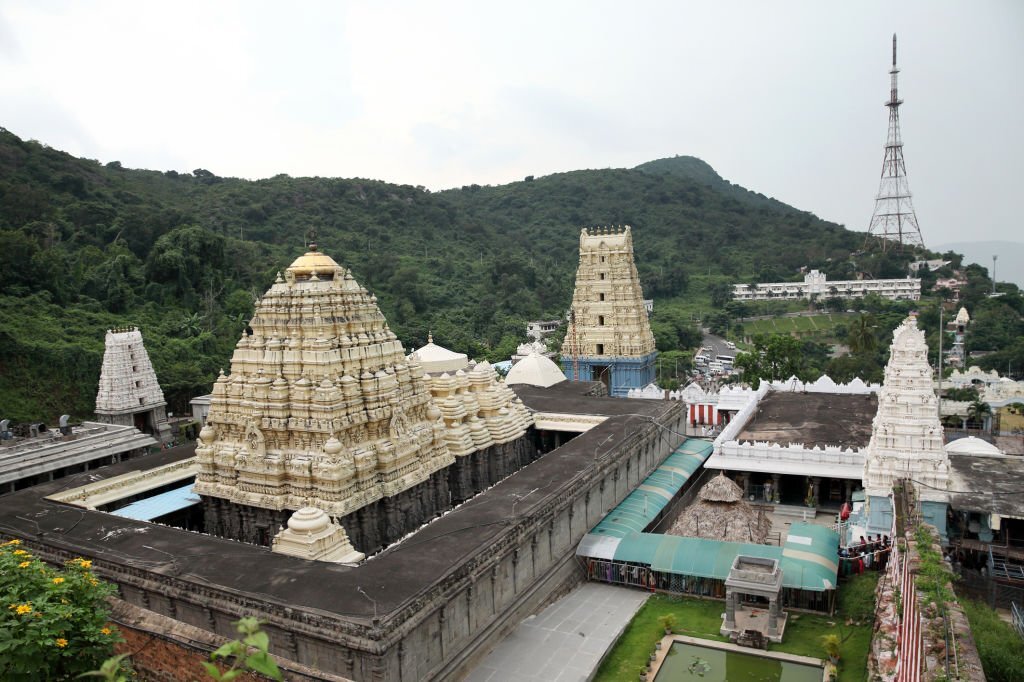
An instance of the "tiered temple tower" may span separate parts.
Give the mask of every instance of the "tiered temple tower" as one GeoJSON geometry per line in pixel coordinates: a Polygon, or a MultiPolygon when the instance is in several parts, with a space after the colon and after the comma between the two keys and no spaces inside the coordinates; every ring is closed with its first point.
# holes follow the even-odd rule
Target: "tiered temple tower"
{"type": "MultiPolygon", "coordinates": [[[[511,392],[493,389],[493,369],[484,365],[468,375],[429,381],[418,363],[405,357],[401,343],[389,328],[375,298],[355,281],[350,272],[313,247],[283,272],[256,306],[255,314],[233,353],[230,375],[221,374],[213,388],[210,412],[196,452],[200,468],[194,489],[203,499],[207,532],[266,545],[294,510],[315,507],[341,522],[356,549],[368,553],[404,535],[450,505],[449,468],[457,458],[502,443],[532,455],[522,437],[532,420],[511,392]]],[[[487,469],[483,487],[493,483],[489,476],[510,473],[494,466],[487,469]]]]}
{"type": "Polygon", "coordinates": [[[939,419],[931,369],[927,359],[927,347],[923,330],[917,328],[916,317],[910,316],[895,330],[876,415],[873,422],[872,436],[868,445],[863,476],[868,502],[870,532],[889,533],[892,510],[889,497],[893,487],[900,479],[911,479],[921,500],[923,516],[945,536],[945,514],[948,501],[949,459],[944,447],[943,429],[939,419]]]}
{"type": "Polygon", "coordinates": [[[561,350],[563,370],[572,381],[602,381],[608,388],[609,395],[625,397],[631,388],[641,388],[655,381],[655,360],[657,353],[643,301],[643,296],[635,264],[630,226],[624,228],[598,228],[592,233],[583,228],[580,237],[580,253],[569,328],[561,350]]]}
{"type": "MultiPolygon", "coordinates": [[[[231,359],[231,375],[221,374],[213,388],[210,413],[196,452],[200,467],[194,490],[203,497],[208,532],[264,544],[285,522],[288,510],[316,506],[333,517],[345,517],[378,501],[421,486],[414,496],[416,504],[434,508],[448,500],[446,480],[432,475],[454,462],[444,442],[442,423],[430,408],[430,395],[420,368],[406,364],[402,346],[389,328],[373,297],[351,277],[351,273],[314,248],[291,264],[256,305],[250,335],[244,332],[231,359]]],[[[406,513],[394,503],[384,512],[393,515],[392,524],[405,526],[398,517],[406,513]]],[[[377,518],[366,521],[376,527],[377,518]]]]}
{"type": "Polygon", "coordinates": [[[104,423],[133,426],[165,443],[172,441],[171,428],[167,422],[166,402],[147,352],[144,347],[141,332],[135,327],[108,330],[105,339],[105,349],[96,401],[97,420],[104,423]]]}

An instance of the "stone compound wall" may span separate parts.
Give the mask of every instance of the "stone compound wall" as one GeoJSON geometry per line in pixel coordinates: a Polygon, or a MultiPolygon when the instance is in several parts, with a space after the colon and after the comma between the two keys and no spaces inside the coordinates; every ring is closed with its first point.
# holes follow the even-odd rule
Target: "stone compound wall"
{"type": "MultiPolygon", "coordinates": [[[[868,659],[869,679],[887,682],[898,680],[910,682],[956,679],[984,682],[985,678],[980,659],[967,617],[955,597],[939,605],[918,587],[922,564],[921,554],[923,550],[941,557],[941,547],[936,540],[938,531],[932,526],[923,525],[932,539],[926,547],[918,544],[915,531],[922,524],[913,511],[912,491],[904,488],[894,503],[893,550],[885,573],[881,576],[876,591],[875,626],[868,659]],[[905,527],[902,537],[896,530],[905,527]],[[910,496],[902,498],[904,492],[910,496]]],[[[946,580],[943,587],[947,594],[954,595],[951,580],[946,580]]],[[[943,562],[950,579],[953,575],[949,562],[943,562]]]]}
{"type": "MultiPolygon", "coordinates": [[[[119,599],[111,599],[111,619],[124,640],[115,647],[115,654],[129,654],[135,678],[144,682],[191,682],[210,679],[201,663],[208,661],[211,653],[228,641],[227,637],[217,636],[203,630],[131,605],[119,599]]],[[[333,682],[346,682],[346,678],[322,673],[277,657],[276,662],[288,681],[301,682],[317,680],[333,682]]],[[[254,682],[267,679],[254,673],[245,673],[235,679],[254,682]]],[[[222,673],[228,667],[221,665],[222,673]]]]}
{"type": "MultiPolygon", "coordinates": [[[[233,621],[244,615],[260,617],[271,640],[271,654],[354,680],[411,681],[458,678],[523,619],[583,577],[574,555],[579,540],[669,454],[675,443],[653,425],[640,426],[590,468],[559,486],[535,512],[509,520],[486,548],[477,551],[400,608],[370,620],[272,602],[262,595],[231,590],[108,558],[94,560],[97,573],[119,585],[121,598],[129,603],[217,635],[234,638],[233,621]]],[[[74,556],[54,545],[26,540],[26,547],[45,560],[59,563],[74,556]]],[[[677,402],[661,422],[677,432],[682,430],[684,415],[677,402]]]]}

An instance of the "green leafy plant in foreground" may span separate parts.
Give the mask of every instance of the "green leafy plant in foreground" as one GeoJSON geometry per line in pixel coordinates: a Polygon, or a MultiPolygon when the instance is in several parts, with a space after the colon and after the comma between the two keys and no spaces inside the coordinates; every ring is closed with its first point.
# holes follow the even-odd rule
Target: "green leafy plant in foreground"
{"type": "Polygon", "coordinates": [[[248,671],[253,671],[275,680],[283,680],[282,673],[268,652],[269,636],[260,629],[260,620],[248,616],[239,620],[235,625],[243,638],[226,643],[211,654],[211,662],[204,662],[203,666],[212,679],[227,682],[236,678],[248,671]],[[230,668],[222,673],[216,662],[219,659],[231,663],[230,668]]]}
{"type": "MultiPolygon", "coordinates": [[[[268,651],[269,645],[269,636],[260,629],[261,622],[257,618],[245,617],[234,623],[242,639],[227,642],[210,655],[210,661],[201,663],[210,679],[222,682],[229,682],[249,672],[254,672],[274,680],[283,680],[283,675],[268,651]],[[223,665],[228,665],[227,670],[222,671],[223,665]]],[[[99,669],[81,675],[101,678],[106,682],[127,682],[122,661],[131,654],[123,654],[106,660],[99,669]]]]}
{"type": "Polygon", "coordinates": [[[118,632],[108,625],[109,611],[105,599],[114,592],[114,588],[95,577],[91,570],[92,562],[79,558],[66,562],[63,570],[52,568],[36,558],[15,539],[0,545],[0,678],[7,680],[68,680],[89,671],[112,653],[114,644],[120,640],[118,632]]]}

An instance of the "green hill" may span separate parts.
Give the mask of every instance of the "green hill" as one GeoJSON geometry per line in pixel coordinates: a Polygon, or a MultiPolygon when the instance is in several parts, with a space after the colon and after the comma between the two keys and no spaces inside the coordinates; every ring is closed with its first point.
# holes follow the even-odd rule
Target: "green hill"
{"type": "MultiPolygon", "coordinates": [[[[315,227],[321,247],[379,296],[381,308],[407,347],[422,344],[431,330],[437,342],[478,357],[504,358],[523,336],[525,319],[562,314],[570,302],[581,226],[631,224],[644,293],[656,298],[655,331],[682,328],[673,315],[679,301],[708,303],[711,288],[756,277],[796,276],[797,267],[843,261],[862,243],[862,235],[726,182],[705,162],[689,157],[662,159],[631,169],[584,170],[524,180],[500,186],[473,186],[433,193],[422,188],[363,179],[295,178],[284,175],[256,181],[220,177],[202,168],[190,174],[131,169],[75,157],[0,129],[0,306],[5,324],[0,329],[0,416],[16,420],[51,419],[62,411],[85,417],[91,412],[102,355],[105,328],[128,323],[140,326],[172,410],[185,411],[189,397],[207,391],[218,369],[228,367],[233,346],[251,312],[253,300],[269,286],[275,273],[301,253],[308,230],[315,227]]],[[[671,346],[672,333],[658,337],[671,346]]]]}

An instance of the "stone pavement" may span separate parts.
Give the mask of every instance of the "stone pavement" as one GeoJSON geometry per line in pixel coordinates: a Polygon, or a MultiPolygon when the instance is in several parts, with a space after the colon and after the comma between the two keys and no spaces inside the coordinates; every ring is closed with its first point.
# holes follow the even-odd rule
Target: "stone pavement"
{"type": "Polygon", "coordinates": [[[502,640],[467,678],[466,682],[576,681],[586,681],[595,671],[601,660],[650,594],[642,590],[588,582],[534,616],[527,618],[509,636],[502,640]]]}

